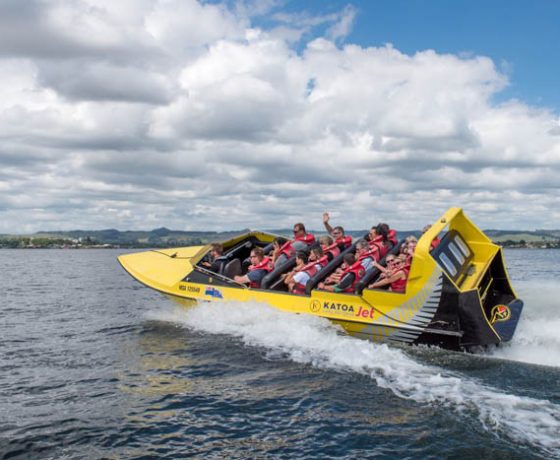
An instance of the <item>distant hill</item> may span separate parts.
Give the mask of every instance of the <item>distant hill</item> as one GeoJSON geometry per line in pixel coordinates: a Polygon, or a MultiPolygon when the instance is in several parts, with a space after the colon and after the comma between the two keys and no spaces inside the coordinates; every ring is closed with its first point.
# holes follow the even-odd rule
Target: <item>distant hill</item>
{"type": "Polygon", "coordinates": [[[114,229],[110,229],[93,231],[83,230],[40,232],[30,236],[73,239],[85,242],[94,242],[100,244],[108,244],[123,247],[173,247],[206,244],[215,241],[226,239],[247,231],[246,229],[235,231],[218,232],[210,231],[181,231],[171,230],[163,227],[149,231],[121,231],[114,229]]]}
{"type": "MultiPolygon", "coordinates": [[[[226,240],[249,230],[245,229],[219,232],[213,231],[178,231],[163,227],[147,231],[120,231],[116,229],[91,230],[53,231],[42,231],[29,235],[0,235],[0,247],[97,247],[152,248],[175,247],[206,244],[216,241],[226,240]]],[[[523,231],[490,229],[484,231],[494,242],[510,247],[560,247],[560,230],[547,230],[523,231]]],[[[416,230],[398,231],[398,239],[411,235],[420,237],[422,231],[416,230]]],[[[285,229],[269,230],[270,233],[287,236],[292,234],[291,228],[285,229]]],[[[355,238],[360,238],[366,234],[368,230],[355,230],[346,232],[355,238]]],[[[310,230],[317,235],[326,234],[323,228],[319,231],[310,230]]]]}
{"type": "Polygon", "coordinates": [[[558,241],[560,238],[560,230],[546,230],[526,231],[504,230],[497,230],[492,229],[484,231],[487,236],[491,238],[494,242],[499,243],[507,241],[511,241],[518,242],[523,241],[536,243],[537,242],[541,242],[545,243],[558,241]]]}

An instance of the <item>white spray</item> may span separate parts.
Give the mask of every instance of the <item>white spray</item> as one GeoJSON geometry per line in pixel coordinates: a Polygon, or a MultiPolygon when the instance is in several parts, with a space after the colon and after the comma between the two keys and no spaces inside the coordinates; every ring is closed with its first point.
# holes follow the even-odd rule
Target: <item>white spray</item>
{"type": "Polygon", "coordinates": [[[398,349],[351,338],[344,335],[328,321],[318,317],[285,313],[262,304],[225,302],[213,304],[202,303],[198,307],[186,310],[177,309],[167,313],[156,313],[154,319],[169,321],[205,332],[227,334],[240,338],[245,344],[264,347],[269,350],[284,353],[292,360],[299,363],[307,363],[320,368],[343,370],[369,375],[381,387],[389,389],[398,396],[425,404],[435,404],[458,411],[474,411],[484,427],[499,436],[506,434],[512,438],[540,448],[552,455],[560,455],[560,406],[549,401],[513,395],[481,383],[474,379],[437,367],[418,363],[398,349]]]}

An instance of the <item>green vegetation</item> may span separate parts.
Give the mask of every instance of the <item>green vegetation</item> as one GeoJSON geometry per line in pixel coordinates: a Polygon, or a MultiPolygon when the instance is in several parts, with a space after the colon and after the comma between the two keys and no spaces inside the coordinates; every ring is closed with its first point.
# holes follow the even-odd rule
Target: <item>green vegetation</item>
{"type": "Polygon", "coordinates": [[[556,230],[537,230],[533,232],[525,231],[490,230],[489,230],[485,231],[485,232],[494,242],[503,246],[503,247],[520,248],[560,248],[560,231],[556,230]]]}
{"type": "Polygon", "coordinates": [[[81,230],[69,231],[40,232],[30,235],[0,235],[0,248],[127,248],[153,248],[176,247],[207,244],[211,242],[226,239],[246,231],[246,230],[223,232],[204,232],[198,231],[194,232],[174,231],[163,228],[150,231],[121,231],[114,229],[95,231],[87,231],[81,230]]]}

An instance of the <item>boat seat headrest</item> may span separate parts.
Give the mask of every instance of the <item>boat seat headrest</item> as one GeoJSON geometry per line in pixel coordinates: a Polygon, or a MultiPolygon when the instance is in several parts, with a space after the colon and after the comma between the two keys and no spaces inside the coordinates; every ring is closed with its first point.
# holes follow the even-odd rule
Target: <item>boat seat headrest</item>
{"type": "Polygon", "coordinates": [[[228,277],[229,278],[233,278],[234,276],[241,275],[242,273],[241,264],[240,260],[236,258],[230,261],[226,264],[223,272],[224,276],[228,277]]]}

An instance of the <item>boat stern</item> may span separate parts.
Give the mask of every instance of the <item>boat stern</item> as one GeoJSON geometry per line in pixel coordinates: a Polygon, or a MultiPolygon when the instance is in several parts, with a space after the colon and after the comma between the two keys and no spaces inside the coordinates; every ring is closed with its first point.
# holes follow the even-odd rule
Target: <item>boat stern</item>
{"type": "Polygon", "coordinates": [[[442,218],[441,225],[446,225],[448,230],[438,246],[431,252],[431,256],[443,270],[446,275],[442,298],[444,304],[457,305],[458,320],[463,336],[461,341],[462,347],[468,349],[472,347],[498,344],[512,339],[523,308],[523,301],[519,299],[513,289],[506,268],[502,248],[494,243],[463,214],[461,210],[457,210],[450,215],[442,218]]]}

